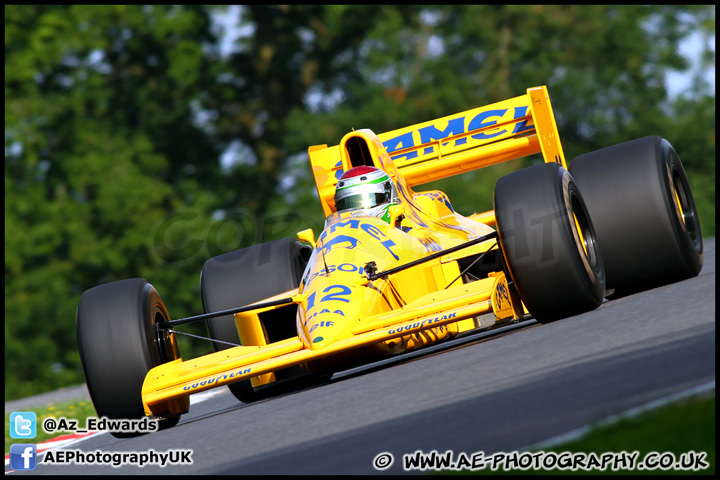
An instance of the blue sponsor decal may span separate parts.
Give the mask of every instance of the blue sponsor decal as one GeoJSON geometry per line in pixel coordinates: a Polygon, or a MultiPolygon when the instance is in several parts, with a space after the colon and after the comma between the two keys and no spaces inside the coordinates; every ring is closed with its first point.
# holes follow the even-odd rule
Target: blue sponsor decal
{"type": "MultiPolygon", "coordinates": [[[[344,317],[344,313],[340,310],[336,310],[331,312],[329,309],[323,309],[322,311],[318,312],[315,313],[306,318],[304,322],[303,323],[304,326],[307,326],[308,322],[318,315],[326,314],[327,313],[338,314],[344,317]]],[[[327,325],[323,325],[324,326],[331,326],[327,324],[333,322],[324,322],[327,325]]]]}
{"type": "MultiPolygon", "coordinates": [[[[466,117],[463,116],[448,120],[447,127],[443,130],[438,129],[436,125],[429,125],[384,141],[383,145],[394,161],[402,158],[409,159],[418,157],[418,151],[392,156],[393,152],[416,146],[415,139],[419,138],[418,146],[481,128],[486,128],[496,124],[507,113],[508,109],[483,110],[468,121],[466,129],[466,117]]],[[[507,129],[498,128],[473,135],[472,138],[478,140],[484,140],[493,138],[502,134],[507,133],[507,129]]],[[[521,121],[517,121],[512,133],[516,134],[535,128],[528,125],[528,118],[521,121]]],[[[526,116],[528,106],[514,107],[513,120],[519,120],[526,116]]],[[[455,140],[454,146],[465,144],[468,141],[466,137],[455,140]]],[[[431,145],[423,150],[422,155],[433,153],[435,147],[431,145]]],[[[447,145],[449,141],[442,144],[447,145]]]]}
{"type": "Polygon", "coordinates": [[[330,234],[334,233],[338,228],[348,227],[352,229],[356,229],[359,228],[360,220],[358,219],[352,219],[345,221],[339,221],[331,225],[326,229],[322,232],[318,238],[318,242],[322,241],[325,238],[330,234]]]}
{"type": "Polygon", "coordinates": [[[442,251],[442,247],[433,239],[429,238],[416,237],[419,242],[423,245],[428,252],[437,252],[442,251]]]}
{"type": "Polygon", "coordinates": [[[364,231],[380,242],[391,254],[397,261],[400,258],[392,251],[390,247],[397,245],[390,239],[384,240],[380,237],[387,237],[384,233],[375,226],[371,224],[362,224],[361,227],[364,231]]]}
{"type": "MultiPolygon", "coordinates": [[[[341,168],[335,172],[335,179],[338,180],[339,180],[344,172],[345,171],[341,168]]],[[[335,168],[340,167],[342,167],[342,161],[338,161],[336,165],[335,164],[335,168]]]]}
{"type": "Polygon", "coordinates": [[[319,327],[330,327],[334,326],[334,322],[332,321],[323,321],[318,324],[313,325],[308,331],[308,333],[312,333],[313,331],[319,327]]]}
{"type": "Polygon", "coordinates": [[[323,275],[331,273],[335,271],[339,271],[349,273],[364,274],[364,267],[361,265],[354,265],[350,263],[345,263],[337,266],[333,265],[327,265],[327,272],[324,267],[317,271],[310,274],[304,282],[306,286],[310,284],[317,276],[323,274],[323,275]]]}
{"type": "Polygon", "coordinates": [[[510,301],[509,296],[505,283],[498,283],[495,293],[496,301],[498,309],[502,309],[503,299],[505,299],[509,305],[510,301]]]}
{"type": "MultiPolygon", "coordinates": [[[[347,221],[334,223],[322,232],[318,239],[318,244],[331,234],[339,228],[347,227],[351,229],[356,229],[361,228],[367,233],[380,242],[381,245],[385,247],[396,260],[400,259],[390,248],[397,245],[377,228],[373,224],[365,223],[361,223],[359,219],[351,219],[347,221]]],[[[319,249],[329,251],[335,246],[346,243],[350,243],[350,247],[346,246],[343,248],[355,248],[359,242],[356,238],[351,237],[347,235],[340,235],[330,240],[319,249]]]]}
{"type": "MultiPolygon", "coordinates": [[[[339,301],[349,303],[349,300],[341,297],[351,295],[352,291],[350,288],[344,285],[332,285],[326,288],[321,292],[328,294],[321,297],[318,304],[328,301],[339,301]]],[[[306,311],[307,313],[315,307],[315,303],[317,291],[313,291],[307,298],[306,311]]],[[[304,324],[307,324],[307,320],[313,317],[309,317],[304,324]]],[[[325,313],[324,311],[319,313],[325,313]]]]}
{"type": "Polygon", "coordinates": [[[324,243],[320,250],[325,250],[329,252],[333,247],[345,243],[349,243],[349,246],[345,246],[344,248],[352,249],[356,247],[359,242],[356,238],[350,236],[344,235],[338,235],[338,236],[330,240],[326,243],[324,243]]]}
{"type": "Polygon", "coordinates": [[[393,334],[420,328],[426,325],[431,325],[438,322],[449,319],[452,319],[456,317],[456,312],[441,316],[427,318],[421,321],[418,321],[399,326],[399,327],[391,329],[386,334],[393,334]]]}
{"type": "Polygon", "coordinates": [[[191,385],[186,385],[182,390],[193,390],[205,386],[211,385],[223,379],[234,378],[234,377],[250,373],[251,371],[251,367],[247,368],[242,368],[239,370],[230,374],[220,375],[214,378],[209,380],[205,380],[201,382],[194,383],[191,385]]]}

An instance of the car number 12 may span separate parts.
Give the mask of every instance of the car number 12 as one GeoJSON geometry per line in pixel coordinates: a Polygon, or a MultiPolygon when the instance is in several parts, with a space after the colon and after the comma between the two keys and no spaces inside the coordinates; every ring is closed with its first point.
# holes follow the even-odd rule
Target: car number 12
{"type": "MultiPolygon", "coordinates": [[[[342,285],[333,285],[324,289],[322,292],[327,294],[322,297],[318,303],[321,303],[327,301],[340,301],[349,303],[349,299],[343,298],[342,297],[351,295],[351,290],[349,287],[342,285]]],[[[317,292],[313,292],[307,299],[307,304],[306,311],[310,311],[314,306],[315,298],[317,292]]]]}

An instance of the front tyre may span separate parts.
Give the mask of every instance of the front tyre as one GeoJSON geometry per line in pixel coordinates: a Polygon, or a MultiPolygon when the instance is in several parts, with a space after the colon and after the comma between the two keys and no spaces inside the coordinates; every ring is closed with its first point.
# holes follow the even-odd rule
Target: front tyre
{"type": "Polygon", "coordinates": [[[605,274],[592,223],[579,189],[568,171],[556,163],[544,163],[508,174],[497,181],[494,196],[494,206],[500,247],[514,285],[527,309],[538,322],[545,323],[592,310],[601,304],[605,290],[605,274]]]}
{"type": "MultiPolygon", "coordinates": [[[[297,240],[287,238],[252,246],[217,256],[206,261],[201,272],[201,294],[205,313],[220,311],[243,306],[295,289],[299,286],[310,253],[297,240]]],[[[206,322],[210,338],[221,341],[212,343],[214,351],[220,351],[241,344],[233,314],[207,319],[206,322]]],[[[281,316],[264,327],[269,341],[275,341],[297,335],[295,324],[295,314],[284,315],[277,313],[281,316]]],[[[262,399],[269,392],[259,393],[254,390],[250,380],[242,380],[228,385],[229,390],[238,400],[247,403],[262,399]]]]}
{"type": "MultiPolygon", "coordinates": [[[[157,324],[170,319],[167,309],[155,288],[145,280],[137,278],[103,284],[85,291],[80,298],[76,316],[77,338],[81,361],[88,389],[98,416],[113,419],[139,419],[145,417],[141,393],[143,382],[149,370],[156,366],[180,358],[173,338],[158,329],[157,324]]],[[[159,420],[160,428],[167,428],[179,423],[180,414],[159,420]]],[[[120,438],[134,435],[113,431],[113,435],[120,438]]]]}

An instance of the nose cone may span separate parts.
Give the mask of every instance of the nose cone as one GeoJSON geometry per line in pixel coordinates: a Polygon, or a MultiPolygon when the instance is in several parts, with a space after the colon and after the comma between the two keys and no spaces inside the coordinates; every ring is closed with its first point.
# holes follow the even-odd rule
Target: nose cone
{"type": "Polygon", "coordinates": [[[373,217],[355,217],[333,223],[324,230],[309,261],[309,267],[300,289],[306,296],[306,301],[298,307],[298,331],[302,339],[310,349],[318,349],[352,335],[351,330],[366,317],[390,308],[379,291],[366,281],[364,266],[371,261],[389,268],[399,260],[399,245],[385,232],[387,224],[373,217]]]}
{"type": "Polygon", "coordinates": [[[321,258],[321,269],[316,272],[311,271],[303,288],[307,300],[298,307],[298,333],[310,349],[320,349],[338,340],[352,335],[351,331],[365,317],[379,311],[383,307],[377,303],[383,298],[377,290],[367,285],[363,272],[364,263],[359,259],[349,259],[346,253],[342,255],[328,255],[325,260],[328,264],[326,269],[321,258]]]}

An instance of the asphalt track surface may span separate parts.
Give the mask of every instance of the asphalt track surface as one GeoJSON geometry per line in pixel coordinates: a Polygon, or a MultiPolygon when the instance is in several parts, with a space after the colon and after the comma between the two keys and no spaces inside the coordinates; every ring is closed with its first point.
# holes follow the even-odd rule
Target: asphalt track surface
{"type": "Polygon", "coordinates": [[[715,380],[715,240],[705,241],[704,267],[699,277],[602,304],[597,310],[543,326],[531,320],[517,328],[496,334],[473,337],[446,348],[335,375],[330,383],[248,405],[239,403],[223,387],[209,400],[193,405],[177,427],[131,439],[117,439],[106,433],[97,434],[69,448],[91,452],[164,452],[170,449],[191,449],[193,465],[156,467],[39,464],[35,471],[16,474],[344,474],[403,473],[402,456],[419,450],[425,453],[453,451],[455,455],[518,450],[618,413],[715,380]],[[380,472],[373,467],[373,458],[386,451],[395,457],[391,467],[380,472]]]}

